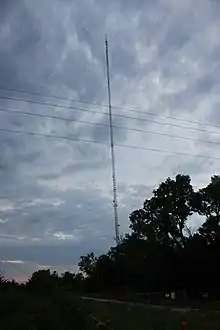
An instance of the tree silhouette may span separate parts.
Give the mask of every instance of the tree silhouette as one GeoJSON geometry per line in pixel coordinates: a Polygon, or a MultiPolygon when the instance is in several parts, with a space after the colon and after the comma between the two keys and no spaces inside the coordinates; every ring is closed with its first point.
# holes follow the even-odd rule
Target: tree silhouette
{"type": "Polygon", "coordinates": [[[211,177],[211,183],[204,188],[194,192],[189,175],[179,175],[173,179],[169,178],[160,184],[158,188],[153,191],[153,196],[145,201],[142,209],[134,210],[130,216],[130,228],[132,232],[124,237],[116,247],[111,248],[106,255],[96,256],[92,253],[82,257],[79,266],[86,276],[87,287],[91,291],[128,288],[129,290],[144,291],[159,291],[186,290],[193,295],[206,291],[216,295],[220,294],[218,279],[220,274],[217,268],[220,252],[220,176],[211,177]],[[187,221],[195,212],[205,220],[201,227],[193,234],[188,230],[187,221]]]}
{"type": "MultiPolygon", "coordinates": [[[[67,271],[61,275],[48,269],[36,271],[25,285],[19,286],[12,282],[8,282],[0,276],[0,289],[6,292],[11,290],[28,293],[37,299],[53,297],[59,297],[63,302],[63,296],[72,299],[73,293],[82,294],[86,292],[98,293],[106,293],[121,296],[128,292],[160,292],[164,293],[182,289],[191,298],[201,299],[201,294],[205,292],[213,299],[220,299],[220,287],[219,283],[220,271],[218,266],[220,258],[220,176],[213,176],[209,184],[197,191],[193,191],[190,176],[178,174],[174,179],[168,178],[153,191],[151,197],[145,200],[141,209],[134,210],[130,215],[130,233],[121,238],[118,245],[110,248],[108,252],[97,256],[92,252],[80,258],[78,274],[73,274],[67,271]],[[198,215],[203,222],[196,232],[192,233],[188,230],[187,221],[193,215],[198,215]]],[[[65,298],[63,314],[67,316],[66,306],[71,309],[65,298]]],[[[75,319],[79,316],[76,312],[75,319]]]]}
{"type": "Polygon", "coordinates": [[[153,191],[153,196],[151,199],[147,199],[144,203],[143,209],[134,211],[130,216],[131,223],[130,227],[139,238],[144,238],[148,240],[152,240],[168,245],[185,245],[185,240],[184,231],[188,217],[192,215],[192,208],[190,202],[193,189],[190,183],[190,177],[183,175],[177,175],[175,180],[168,179],[159,185],[159,188],[153,191]]]}

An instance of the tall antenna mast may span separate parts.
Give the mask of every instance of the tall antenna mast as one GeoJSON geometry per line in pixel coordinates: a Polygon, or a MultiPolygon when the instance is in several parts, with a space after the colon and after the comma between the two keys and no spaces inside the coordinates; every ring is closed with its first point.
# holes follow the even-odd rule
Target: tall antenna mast
{"type": "Polygon", "coordinates": [[[109,58],[108,43],[107,36],[106,34],[105,38],[106,52],[106,63],[107,75],[108,91],[109,111],[110,132],[111,155],[112,165],[112,171],[113,191],[113,208],[114,212],[115,232],[115,236],[116,242],[118,245],[120,241],[119,230],[118,211],[117,194],[116,173],[115,163],[115,159],[114,140],[114,136],[113,127],[112,116],[111,95],[110,73],[109,58]]]}

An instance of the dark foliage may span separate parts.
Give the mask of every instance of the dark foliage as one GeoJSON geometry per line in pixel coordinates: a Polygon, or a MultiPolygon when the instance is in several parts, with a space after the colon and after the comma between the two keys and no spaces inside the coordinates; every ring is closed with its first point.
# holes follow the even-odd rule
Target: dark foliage
{"type": "Polygon", "coordinates": [[[143,291],[147,292],[160,291],[185,290],[190,295],[200,295],[203,291],[216,298],[220,298],[220,290],[219,279],[220,271],[218,264],[220,253],[220,176],[213,176],[208,186],[194,193],[190,177],[185,175],[177,175],[174,180],[169,178],[153,191],[153,196],[145,201],[142,209],[136,210],[130,214],[130,227],[132,232],[124,237],[118,246],[110,249],[107,254],[96,257],[92,253],[80,258],[80,269],[86,276],[87,289],[93,291],[114,289],[121,290],[126,288],[133,291],[143,291]],[[204,222],[196,233],[191,233],[188,223],[189,219],[193,220],[194,215],[201,216],[204,222]]]}
{"type": "Polygon", "coordinates": [[[183,291],[187,294],[187,297],[200,298],[202,293],[207,293],[210,298],[220,299],[220,269],[218,264],[220,259],[220,176],[214,176],[206,187],[195,192],[192,187],[190,177],[185,175],[177,175],[175,179],[169,178],[153,191],[153,196],[145,201],[141,209],[133,211],[130,215],[130,226],[131,232],[121,239],[120,244],[110,249],[107,254],[96,256],[92,253],[81,257],[79,264],[80,273],[74,274],[67,272],[61,275],[49,270],[41,270],[34,273],[26,284],[20,285],[14,282],[8,282],[0,275],[0,290],[1,294],[0,321],[1,329],[70,329],[73,324],[79,329],[92,329],[94,325],[89,317],[89,313],[85,313],[76,306],[70,297],[80,295],[84,293],[120,293],[137,292],[160,292],[183,291]],[[196,232],[192,233],[189,226],[189,221],[194,215],[201,218],[203,223],[196,232]],[[12,319],[17,320],[14,324],[12,319]]]}

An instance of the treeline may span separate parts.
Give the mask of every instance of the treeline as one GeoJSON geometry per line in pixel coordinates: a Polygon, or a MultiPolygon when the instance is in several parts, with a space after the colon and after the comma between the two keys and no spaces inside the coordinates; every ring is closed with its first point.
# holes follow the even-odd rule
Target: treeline
{"type": "MultiPolygon", "coordinates": [[[[202,293],[208,293],[210,297],[220,298],[220,286],[219,282],[220,274],[219,262],[220,258],[220,176],[213,176],[209,184],[205,187],[195,192],[192,186],[190,177],[186,175],[177,175],[174,180],[169,178],[160,184],[158,188],[154,190],[151,198],[145,200],[142,208],[134,211],[130,214],[130,226],[131,232],[121,239],[120,244],[110,249],[107,254],[96,256],[92,252],[80,258],[79,266],[80,274],[72,274],[68,272],[60,276],[55,272],[48,270],[42,270],[35,273],[25,285],[18,286],[19,290],[24,289],[30,292],[50,292],[60,288],[82,292],[130,291],[135,292],[169,292],[183,289],[190,296],[197,296],[202,293]],[[195,221],[202,223],[196,231],[192,232],[189,223],[195,221]]],[[[6,284],[2,278],[0,287],[16,286],[15,283],[6,284]]]]}
{"type": "Polygon", "coordinates": [[[197,296],[201,293],[207,293],[214,298],[220,298],[220,269],[219,265],[220,257],[220,176],[213,176],[209,184],[205,187],[195,192],[192,186],[190,177],[186,175],[177,175],[174,180],[169,178],[160,184],[158,188],[154,190],[151,198],[145,200],[142,208],[131,213],[130,218],[131,233],[125,236],[119,245],[110,249],[108,253],[97,257],[92,253],[82,257],[79,263],[80,270],[86,275],[86,286],[88,291],[117,290],[122,289],[143,292],[167,292],[179,290],[184,290],[190,296],[197,296]],[[192,232],[189,223],[195,221],[202,223],[196,232],[192,232]]]}
{"type": "MultiPolygon", "coordinates": [[[[78,296],[68,292],[70,282],[71,289],[75,292],[78,287],[77,279],[73,278],[76,276],[69,274],[60,276],[56,273],[49,270],[43,270],[33,274],[30,280],[25,284],[19,284],[13,281],[11,282],[5,281],[3,277],[0,277],[0,329],[5,330],[36,329],[43,330],[47,329],[60,330],[78,329],[87,330],[98,329],[98,321],[93,319],[90,314],[90,310],[84,307],[78,296]]],[[[108,329],[106,326],[99,329],[108,329]]]]}

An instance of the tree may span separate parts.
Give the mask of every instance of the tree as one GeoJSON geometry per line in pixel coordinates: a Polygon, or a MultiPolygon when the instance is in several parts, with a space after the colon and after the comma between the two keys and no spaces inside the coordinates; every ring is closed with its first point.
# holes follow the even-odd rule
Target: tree
{"type": "Polygon", "coordinates": [[[97,257],[95,256],[93,252],[91,252],[85,256],[81,256],[80,259],[81,259],[78,264],[80,271],[84,273],[87,276],[91,276],[95,267],[97,261],[97,257]]]}
{"type": "Polygon", "coordinates": [[[54,290],[59,287],[59,278],[57,272],[51,272],[50,269],[46,269],[48,270],[40,270],[33,273],[31,277],[27,283],[27,289],[28,289],[34,292],[42,291],[46,293],[46,292],[50,293],[53,289],[54,290]]]}
{"type": "Polygon", "coordinates": [[[125,289],[145,292],[156,291],[187,290],[192,296],[199,297],[199,292],[205,291],[216,297],[220,295],[218,262],[220,258],[220,176],[211,177],[211,183],[206,187],[194,193],[189,176],[179,174],[173,179],[169,178],[160,184],[158,188],[153,191],[153,196],[145,200],[143,208],[133,211],[130,216],[130,227],[133,231],[121,239],[119,244],[115,247],[111,248],[107,254],[97,257],[92,253],[82,257],[79,263],[80,270],[85,274],[86,288],[91,291],[104,290],[120,290],[125,289]],[[196,233],[192,234],[187,227],[187,220],[196,212],[206,220],[196,233]]]}
{"type": "Polygon", "coordinates": [[[76,275],[71,273],[67,271],[63,274],[62,274],[61,278],[62,286],[69,289],[72,289],[75,285],[76,279],[75,281],[76,275]]]}
{"type": "Polygon", "coordinates": [[[191,180],[189,176],[185,175],[177,175],[174,181],[169,178],[164,182],[160,184],[158,188],[153,191],[153,197],[145,201],[142,209],[134,211],[130,216],[131,225],[130,226],[134,233],[138,237],[143,239],[152,240],[168,245],[175,245],[184,246],[185,240],[184,230],[186,229],[186,222],[188,217],[192,215],[192,208],[190,203],[193,190],[190,182],[191,180]]]}
{"type": "Polygon", "coordinates": [[[5,289],[8,283],[6,279],[5,280],[4,276],[0,275],[0,290],[1,290],[5,289]]]}
{"type": "Polygon", "coordinates": [[[66,271],[64,274],[63,273],[59,279],[60,281],[60,286],[65,289],[70,290],[78,291],[82,290],[83,286],[84,277],[83,276],[81,273],[76,274],[66,271]]]}
{"type": "Polygon", "coordinates": [[[204,188],[193,194],[191,203],[193,208],[199,215],[204,216],[206,220],[200,228],[199,231],[200,235],[206,240],[207,244],[211,244],[220,238],[220,176],[213,176],[210,183],[204,188]]]}

